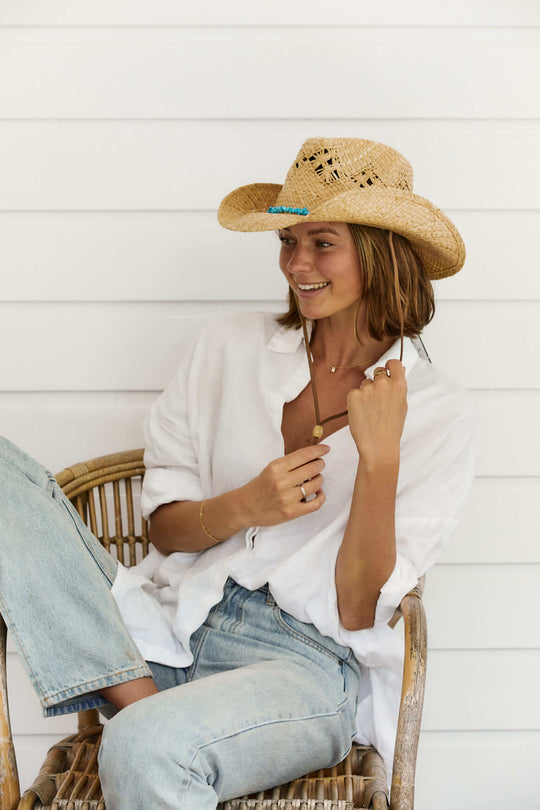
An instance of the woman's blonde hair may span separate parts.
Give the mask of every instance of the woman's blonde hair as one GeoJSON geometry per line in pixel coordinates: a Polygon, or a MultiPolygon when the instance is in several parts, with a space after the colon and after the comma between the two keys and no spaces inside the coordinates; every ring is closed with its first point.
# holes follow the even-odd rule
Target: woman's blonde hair
{"type": "MultiPolygon", "coordinates": [[[[363,288],[362,299],[366,304],[367,325],[370,336],[378,340],[388,336],[401,336],[399,304],[396,300],[394,270],[389,239],[389,231],[357,224],[348,224],[350,231],[358,251],[363,278],[363,288]]],[[[404,335],[410,337],[418,336],[433,317],[435,309],[433,287],[425,269],[407,239],[393,232],[393,242],[399,277],[399,290],[404,321],[404,335]]],[[[294,292],[289,288],[289,310],[277,318],[278,323],[290,328],[300,328],[301,322],[294,292]]]]}

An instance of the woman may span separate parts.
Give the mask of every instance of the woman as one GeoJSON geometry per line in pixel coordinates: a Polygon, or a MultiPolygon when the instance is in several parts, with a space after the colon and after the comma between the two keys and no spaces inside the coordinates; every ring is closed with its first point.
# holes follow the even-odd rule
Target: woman
{"type": "MultiPolygon", "coordinates": [[[[69,545],[68,564],[82,579],[95,581],[95,601],[83,608],[77,602],[77,580],[63,597],[72,625],[76,616],[89,627],[84,645],[74,640],[69,660],[52,665],[17,612],[16,586],[2,579],[3,607],[48,713],[108,702],[120,710],[106,725],[99,763],[107,808],[215,808],[218,801],[280,783],[343,759],[353,739],[376,744],[390,770],[400,688],[399,643],[386,624],[403,596],[433,562],[455,526],[471,480],[471,420],[461,395],[421,358],[411,340],[433,316],[433,296],[429,280],[458,272],[465,258],[462,242],[451,222],[429,202],[413,194],[411,167],[398,152],[380,144],[354,139],[312,139],[303,145],[282,186],[256,184],[238,189],[222,201],[218,217],[223,226],[240,231],[277,230],[281,241],[280,266],[290,287],[289,311],[276,322],[270,314],[248,314],[209,325],[186,353],[171,384],[153,406],[147,421],[143,512],[151,518],[152,552],[135,571],[116,566],[76,521],[73,525],[83,543],[69,545]],[[109,587],[129,631],[127,635],[110,602],[109,587]]],[[[43,483],[57,499],[46,537],[68,533],[56,513],[66,507],[48,477],[43,483]]],[[[34,516],[53,509],[29,496],[24,471],[15,489],[34,516]]],[[[10,461],[37,480],[42,473],[9,446],[10,461]]],[[[18,533],[29,547],[37,530],[25,524],[18,533]]],[[[55,633],[71,633],[57,623],[55,633]]]]}

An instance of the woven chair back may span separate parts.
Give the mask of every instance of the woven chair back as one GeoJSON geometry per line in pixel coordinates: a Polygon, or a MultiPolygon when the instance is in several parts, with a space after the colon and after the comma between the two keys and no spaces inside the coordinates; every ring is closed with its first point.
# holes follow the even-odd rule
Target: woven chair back
{"type": "Polygon", "coordinates": [[[149,552],[148,522],[141,517],[140,508],[141,483],[144,472],[143,451],[139,449],[101,457],[67,468],[57,476],[57,481],[74,505],[81,518],[108,551],[126,567],[138,563],[149,552]]]}

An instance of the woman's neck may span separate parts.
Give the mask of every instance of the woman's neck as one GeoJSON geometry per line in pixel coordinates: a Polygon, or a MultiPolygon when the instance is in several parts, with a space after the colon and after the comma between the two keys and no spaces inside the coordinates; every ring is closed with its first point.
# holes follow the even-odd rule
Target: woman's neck
{"type": "Polygon", "coordinates": [[[314,331],[311,341],[311,349],[313,357],[317,358],[322,357],[330,365],[336,367],[370,365],[389,349],[396,339],[389,336],[379,341],[369,335],[365,329],[359,329],[358,339],[355,334],[354,324],[350,320],[338,322],[331,318],[319,319],[315,324],[314,331]]]}

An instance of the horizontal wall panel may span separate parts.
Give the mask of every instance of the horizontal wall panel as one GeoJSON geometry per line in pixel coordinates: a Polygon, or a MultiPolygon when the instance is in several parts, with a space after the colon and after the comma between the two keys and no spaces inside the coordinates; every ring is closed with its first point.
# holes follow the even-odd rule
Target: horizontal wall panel
{"type": "MultiPolygon", "coordinates": [[[[52,733],[49,735],[41,735],[37,736],[27,735],[14,735],[14,744],[16,753],[19,778],[21,789],[21,793],[33,783],[44,761],[49,748],[59,742],[60,738],[67,735],[56,733],[52,733]]],[[[72,728],[71,733],[75,733],[76,729],[76,721],[72,728]]]]}
{"type": "Polygon", "coordinates": [[[524,388],[540,388],[540,365],[536,346],[540,340],[540,301],[499,302],[465,301],[456,302],[440,301],[435,318],[424,330],[423,339],[433,363],[451,378],[470,388],[480,389],[491,388],[509,389],[524,388]],[[508,335],[522,336],[517,342],[508,340],[508,335]]]}
{"type": "Polygon", "coordinates": [[[402,152],[415,168],[415,190],[444,209],[485,209],[508,210],[537,209],[540,182],[539,121],[461,121],[337,120],[330,122],[315,117],[304,121],[92,121],[34,122],[6,121],[0,123],[0,210],[216,210],[221,199],[237,186],[256,181],[281,183],[301,143],[309,136],[363,137],[388,143],[402,152]],[[519,167],[515,170],[509,161],[519,154],[519,167]]]}
{"type": "Polygon", "coordinates": [[[483,0],[456,0],[451,4],[435,4],[427,0],[411,0],[406,7],[398,0],[388,0],[383,4],[359,3],[348,0],[337,0],[332,5],[330,15],[328,4],[322,0],[293,0],[285,5],[269,6],[244,0],[230,0],[225,4],[219,0],[206,0],[204,4],[173,3],[160,0],[95,0],[90,4],[74,3],[70,0],[49,0],[45,6],[40,0],[3,0],[0,15],[0,25],[23,26],[98,26],[102,25],[121,26],[205,26],[251,25],[256,26],[289,26],[376,25],[400,26],[421,25],[438,25],[445,26],[540,25],[540,12],[534,0],[521,0],[512,6],[502,2],[487,3],[483,0]]]}
{"type": "Polygon", "coordinates": [[[240,310],[268,310],[283,311],[284,307],[263,302],[258,306],[251,302],[200,305],[154,304],[4,305],[14,314],[0,313],[6,316],[0,320],[0,345],[11,345],[15,348],[6,359],[1,388],[15,390],[160,390],[167,384],[177,366],[183,349],[204,324],[217,317],[240,310]],[[44,340],[50,350],[45,352],[35,350],[44,340]]]}
{"type": "Polygon", "coordinates": [[[274,233],[240,234],[219,227],[215,212],[176,212],[52,213],[0,213],[0,266],[6,269],[0,296],[4,300],[60,301],[64,300],[99,301],[197,301],[285,299],[287,286],[278,267],[279,241],[274,233]]]}
{"type": "Polygon", "coordinates": [[[428,671],[423,719],[423,728],[427,730],[465,731],[482,730],[540,730],[540,702],[537,698],[540,673],[540,650],[528,650],[442,651],[432,650],[428,658],[428,671]]]}
{"type": "MultiPolygon", "coordinates": [[[[476,474],[480,476],[540,476],[540,431],[535,428],[540,410],[540,391],[476,391],[473,398],[476,412],[476,431],[475,435],[476,457],[476,474]]],[[[536,517],[535,525],[539,524],[536,517]]]]}
{"type": "Polygon", "coordinates": [[[540,563],[540,544],[538,540],[538,523],[540,491],[540,478],[488,478],[476,478],[459,526],[441,557],[442,563],[540,563]]]}
{"type": "Polygon", "coordinates": [[[539,808],[537,770],[540,759],[540,732],[480,732],[423,732],[420,736],[416,775],[415,810],[454,810],[458,808],[480,810],[507,810],[518,807],[539,808]]]}
{"type": "Polygon", "coordinates": [[[305,44],[291,31],[281,32],[274,42],[257,41],[257,36],[237,36],[224,30],[219,40],[174,43],[114,42],[80,42],[30,42],[3,43],[0,78],[0,107],[3,118],[309,118],[323,114],[326,119],[351,117],[356,114],[351,99],[351,82],[361,87],[362,116],[368,118],[524,118],[540,116],[540,104],[530,92],[529,77],[540,74],[540,53],[537,42],[436,41],[426,42],[411,35],[407,42],[365,41],[361,32],[351,40],[330,29],[315,29],[305,44]],[[302,83],[302,93],[286,91],[292,76],[309,75],[311,81],[302,83]]]}
{"type": "MultiPolygon", "coordinates": [[[[0,390],[156,390],[165,386],[174,370],[186,342],[206,323],[229,313],[245,310],[284,311],[285,285],[281,301],[227,301],[211,303],[54,304],[0,304],[0,343],[12,348],[4,359],[0,390]],[[54,349],[45,355],[35,349],[45,338],[54,349]]],[[[537,361],[536,346],[540,344],[540,301],[534,302],[440,302],[436,320],[426,328],[424,341],[434,364],[449,377],[468,389],[498,388],[511,390],[540,388],[540,365],[537,361]],[[527,334],[528,340],[521,342],[519,353],[506,334],[527,334]],[[464,362],[473,353],[475,362],[464,362]]]]}
{"type": "MultiPolygon", "coordinates": [[[[540,702],[534,699],[540,674],[540,650],[484,650],[441,651],[432,650],[429,656],[423,726],[427,730],[529,730],[540,729],[540,702]]],[[[44,718],[40,716],[39,704],[24,673],[21,662],[11,653],[9,663],[12,674],[13,694],[12,724],[15,733],[51,734],[56,728],[60,734],[69,733],[75,724],[66,715],[56,718],[44,718]],[[28,708],[35,704],[35,713],[28,708]]]]}
{"type": "MultiPolygon", "coordinates": [[[[0,300],[64,301],[277,300],[284,295],[284,282],[278,267],[279,242],[273,233],[241,234],[220,228],[214,212],[119,212],[0,213],[0,264],[4,269],[0,300]]],[[[457,211],[448,213],[462,234],[467,250],[465,270],[455,276],[434,283],[438,300],[520,300],[540,299],[540,275],[537,271],[536,235],[540,230],[540,211],[457,211]]]]}
{"type": "MultiPolygon", "coordinates": [[[[2,433],[35,455],[52,469],[58,469],[76,460],[140,446],[142,439],[140,424],[155,393],[97,393],[82,393],[79,399],[72,399],[72,394],[3,394],[0,398],[0,410],[2,433]],[[42,428],[47,424],[48,432],[42,428]]],[[[476,473],[480,476],[540,476],[540,431],[531,431],[540,408],[540,392],[494,392],[475,392],[474,399],[479,416],[476,429],[476,473]]]]}
{"type": "Polygon", "coordinates": [[[458,228],[466,245],[467,257],[463,270],[456,275],[434,283],[437,299],[512,300],[531,300],[540,298],[540,275],[537,270],[536,249],[536,235],[540,230],[540,211],[487,211],[451,211],[447,212],[458,228]]]}
{"type": "Polygon", "coordinates": [[[429,644],[432,649],[509,649],[515,648],[532,649],[540,647],[540,635],[538,631],[538,617],[540,613],[540,565],[437,565],[428,573],[424,600],[428,618],[429,644]]]}
{"type": "Polygon", "coordinates": [[[142,424],[149,407],[155,397],[155,393],[107,394],[98,393],[91,395],[66,394],[44,395],[4,395],[0,397],[0,432],[55,473],[76,462],[123,450],[134,449],[143,446],[142,424]]]}

